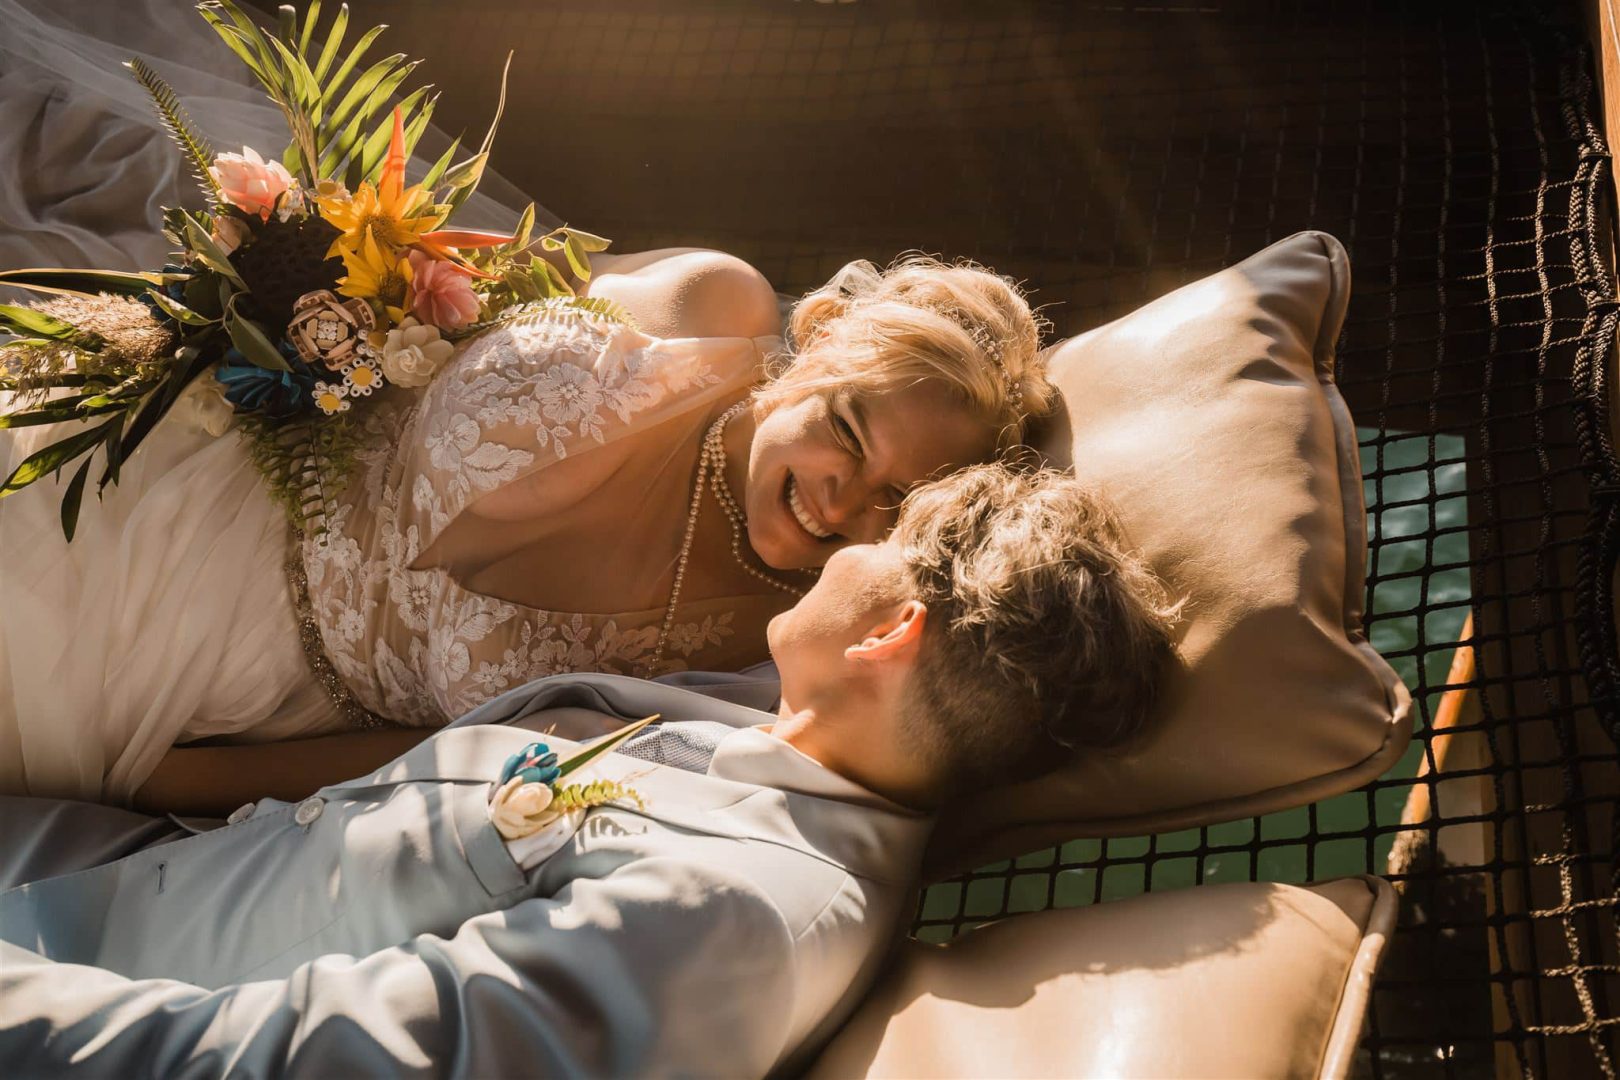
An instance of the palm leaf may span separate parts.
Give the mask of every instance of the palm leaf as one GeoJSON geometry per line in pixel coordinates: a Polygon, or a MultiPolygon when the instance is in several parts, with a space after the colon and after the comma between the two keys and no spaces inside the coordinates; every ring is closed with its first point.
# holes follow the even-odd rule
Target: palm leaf
{"type": "MultiPolygon", "coordinates": [[[[316,70],[325,87],[324,99],[328,103],[343,91],[347,80],[377,37],[385,30],[386,26],[376,26],[367,31],[360,37],[336,72],[327,80],[320,65],[316,70]]],[[[324,117],[319,135],[323,141],[329,141],[337,132],[342,122],[329,110],[324,113],[324,117]]],[[[399,59],[403,59],[403,54],[399,54],[399,59]]]]}
{"type": "Polygon", "coordinates": [[[60,268],[26,268],[0,271],[0,285],[8,285],[50,294],[93,296],[103,292],[132,296],[142,295],[150,288],[161,288],[169,282],[183,280],[185,276],[153,272],[129,272],[60,268]]]}
{"type": "Polygon", "coordinates": [[[93,449],[102,442],[115,418],[87,431],[80,432],[54,443],[31,455],[16,467],[0,487],[0,499],[16,493],[45,476],[58,470],[69,461],[93,449]]]}
{"type": "Polygon", "coordinates": [[[99,351],[106,342],[101,337],[31,308],[13,305],[0,305],[0,330],[23,336],[44,338],[70,345],[75,348],[90,352],[99,351]]]}
{"type": "MultiPolygon", "coordinates": [[[[351,160],[350,171],[352,176],[356,175],[356,161],[358,165],[357,178],[351,186],[355,186],[362,180],[374,178],[374,174],[381,166],[388,149],[393,129],[392,115],[390,113],[384,123],[365,141],[358,156],[351,160]]],[[[419,88],[402,100],[399,107],[402,118],[406,118],[406,155],[413,140],[410,132],[412,127],[416,127],[416,136],[420,137],[420,127],[412,117],[412,113],[427,92],[431,89],[431,85],[419,88]]],[[[430,117],[434,99],[431,99],[425,107],[430,117]]]]}
{"type": "MultiPolygon", "coordinates": [[[[349,19],[349,12],[347,4],[342,4],[329,30],[326,42],[313,70],[317,79],[324,85],[329,85],[324,81],[339,50],[346,32],[349,19]]],[[[318,11],[319,5],[315,3],[312,7],[308,26],[312,28],[314,24],[314,16],[318,11]]]]}
{"type": "Polygon", "coordinates": [[[85,484],[92,461],[91,457],[86,457],[71,481],[61,503],[60,512],[61,525],[67,541],[71,542],[74,536],[85,484]]]}
{"type": "Polygon", "coordinates": [[[189,160],[194,174],[206,198],[216,206],[225,203],[224,195],[210,169],[216,154],[208,141],[193,128],[189,117],[172,88],[147,65],[137,58],[126,62],[126,66],[151,96],[156,110],[166,130],[189,160]]]}
{"type": "Polygon", "coordinates": [[[320,0],[312,0],[307,9],[303,25],[303,30],[297,46],[300,55],[307,58],[310,42],[312,38],[314,29],[319,19],[321,7],[320,0]]]}
{"type": "MultiPolygon", "coordinates": [[[[337,105],[323,120],[323,131],[330,129],[330,133],[322,139],[321,175],[328,177],[335,175],[339,167],[351,154],[372,114],[361,107],[378,85],[402,66],[405,54],[395,54],[371,66],[357,79],[337,105]],[[336,129],[345,124],[341,131],[336,129]]],[[[403,80],[402,74],[393,85],[403,80]]]]}

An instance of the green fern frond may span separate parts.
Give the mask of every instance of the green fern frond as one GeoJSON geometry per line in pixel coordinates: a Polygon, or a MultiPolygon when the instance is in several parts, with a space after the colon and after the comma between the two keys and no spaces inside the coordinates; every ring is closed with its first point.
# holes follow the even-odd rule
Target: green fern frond
{"type": "Polygon", "coordinates": [[[569,785],[556,792],[549,809],[564,813],[579,809],[597,806],[613,801],[622,800],[634,802],[639,808],[645,810],[644,798],[636,791],[618,782],[609,780],[599,780],[585,785],[575,784],[569,785]]]}
{"type": "Polygon", "coordinates": [[[241,419],[250,458],[263,477],[274,500],[283,508],[292,524],[311,536],[323,533],[336,496],[342,492],[354,465],[356,452],[363,444],[363,436],[348,416],[336,416],[293,425],[281,424],[251,414],[241,419]]]}
{"type": "Polygon", "coordinates": [[[458,341],[496,327],[521,322],[534,322],[569,315],[593,317],[635,328],[637,323],[626,308],[604,297],[558,296],[536,301],[516,304],[504,309],[492,318],[469,326],[449,337],[458,341]]]}
{"type": "Polygon", "coordinates": [[[216,205],[224,204],[224,195],[209,169],[215,157],[214,150],[205,138],[193,128],[190,118],[172,88],[148,66],[139,59],[132,59],[125,64],[152,98],[155,109],[169,134],[189,160],[194,174],[205,196],[216,205]]]}

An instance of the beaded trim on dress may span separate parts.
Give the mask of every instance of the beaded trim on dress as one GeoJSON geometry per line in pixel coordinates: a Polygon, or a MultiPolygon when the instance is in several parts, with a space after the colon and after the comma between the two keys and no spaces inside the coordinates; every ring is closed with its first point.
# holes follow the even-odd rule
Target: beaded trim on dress
{"type": "Polygon", "coordinates": [[[293,595],[294,610],[301,645],[312,672],[343,718],[353,727],[359,729],[376,729],[395,726],[385,719],[365,708],[352,693],[334,668],[325,651],[320,630],[309,595],[307,575],[302,556],[303,536],[299,530],[293,529],[289,555],[284,567],[293,595]]]}

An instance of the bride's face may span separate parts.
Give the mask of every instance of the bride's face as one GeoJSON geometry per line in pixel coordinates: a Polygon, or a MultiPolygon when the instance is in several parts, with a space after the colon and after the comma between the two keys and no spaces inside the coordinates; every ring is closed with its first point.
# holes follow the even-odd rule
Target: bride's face
{"type": "Polygon", "coordinates": [[[745,506],[750,544],[765,564],[782,569],[822,566],[842,546],[881,540],[894,524],[899,505],[910,487],[972,463],[988,460],[995,450],[994,432],[940,379],[927,379],[871,397],[843,391],[813,394],[796,403],[780,406],[759,422],[750,447],[745,506]]]}

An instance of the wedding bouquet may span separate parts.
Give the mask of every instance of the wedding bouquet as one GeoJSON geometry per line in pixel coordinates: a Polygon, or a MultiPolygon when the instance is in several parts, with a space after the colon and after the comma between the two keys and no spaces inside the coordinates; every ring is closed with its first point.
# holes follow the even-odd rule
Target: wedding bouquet
{"type": "Polygon", "coordinates": [[[171,87],[139,59],[126,65],[146,91],[201,187],[206,209],[165,209],[163,234],[178,248],[172,262],[153,272],[29,268],[0,272],[0,283],[49,295],[30,306],[0,305],[0,329],[15,338],[0,346],[0,428],[78,421],[65,436],[22,461],[0,485],[2,499],[82,458],[61,499],[62,528],[71,541],[95,453],[102,454],[99,494],[165,415],[179,406],[212,435],[239,424],[250,437],[253,457],[296,525],[317,528],[327,500],[346,473],[358,415],[384,386],[419,389],[444,365],[457,339],[536,307],[577,306],[611,318],[625,317],[612,303],[577,296],[560,268],[532,249],[555,253],[581,283],[590,279],[590,253],[606,249],[608,240],[564,226],[533,239],[534,205],[529,205],[510,234],[451,228],[449,222],[480,182],[505,102],[505,71],[494,117],[478,150],[458,162],[459,136],[415,184],[407,184],[406,163],[433,114],[438,95],[423,85],[391,103],[418,64],[399,53],[370,63],[367,53],[384,27],[370,28],[345,49],[349,18],[346,4],[319,34],[320,0],[311,3],[302,21],[291,6],[280,7],[278,32],[265,33],[231,0],[206,0],[197,9],[285,115],[291,141],[277,160],[244,146],[241,153],[217,153],[195,129],[171,87]]]}

